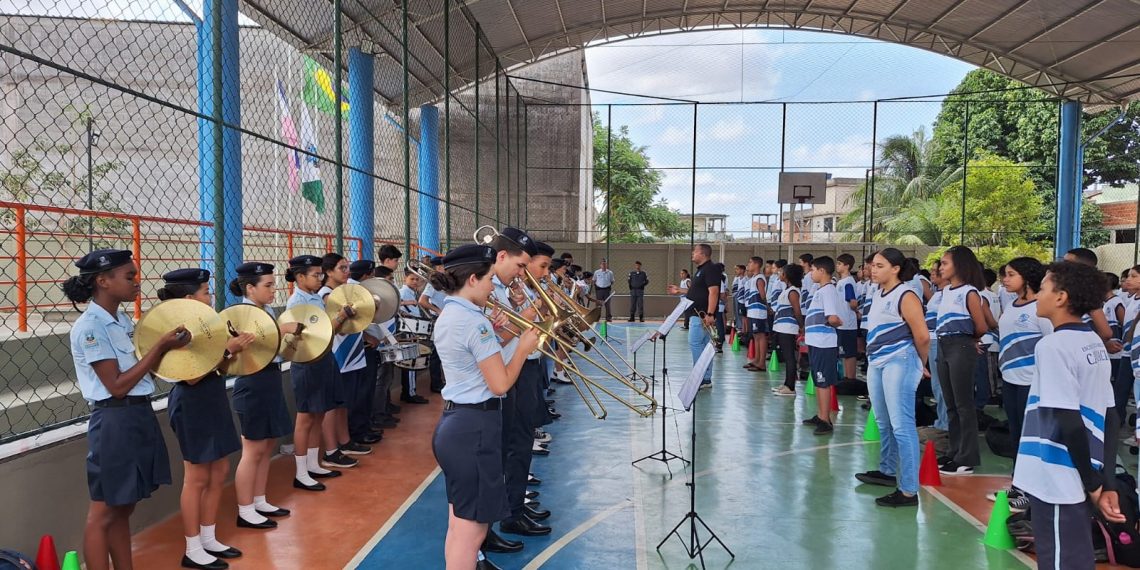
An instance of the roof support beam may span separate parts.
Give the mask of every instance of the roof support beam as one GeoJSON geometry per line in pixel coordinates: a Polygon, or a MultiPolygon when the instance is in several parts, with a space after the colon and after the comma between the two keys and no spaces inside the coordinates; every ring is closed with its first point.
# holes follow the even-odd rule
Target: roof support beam
{"type": "Polygon", "coordinates": [[[1053,63],[1050,67],[1055,67],[1063,64],[1092,50],[1117,39],[1140,28],[1140,22],[1136,23],[1088,44],[1057,61],[1053,63]]]}
{"type": "Polygon", "coordinates": [[[999,15],[990,20],[990,22],[972,34],[963,41],[967,42],[972,41],[988,30],[1008,17],[1033,0],[1023,0],[999,15]]]}
{"type": "Polygon", "coordinates": [[[1053,25],[1044,28],[1039,32],[1010,49],[1007,53],[1012,54],[1036,41],[1060,27],[1065,25],[1107,1],[1105,0],[1095,0],[1053,25]]]}

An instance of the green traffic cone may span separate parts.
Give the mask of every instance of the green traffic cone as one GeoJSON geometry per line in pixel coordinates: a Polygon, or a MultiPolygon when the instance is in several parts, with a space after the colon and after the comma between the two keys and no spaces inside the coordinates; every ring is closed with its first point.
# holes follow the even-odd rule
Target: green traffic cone
{"type": "Polygon", "coordinates": [[[773,352],[770,357],[767,369],[769,373],[770,372],[779,372],[779,365],[776,354],[777,353],[773,352]]]}
{"type": "Polygon", "coordinates": [[[740,335],[735,333],[734,332],[733,339],[731,349],[734,352],[738,352],[741,350],[740,341],[740,335]]]}
{"type": "Polygon", "coordinates": [[[982,543],[987,546],[998,549],[1009,549],[1015,547],[1015,541],[1008,529],[1006,523],[1010,515],[1010,510],[1006,491],[1001,491],[996,494],[995,501],[982,543]]]}
{"type": "Polygon", "coordinates": [[[606,321],[601,321],[599,324],[599,332],[603,337],[607,336],[607,325],[606,321]]]}
{"type": "Polygon", "coordinates": [[[811,372],[809,372],[807,380],[807,386],[806,384],[805,394],[814,396],[816,392],[813,377],[811,372]]]}
{"type": "Polygon", "coordinates": [[[868,414],[865,426],[863,432],[863,441],[870,442],[875,442],[880,441],[880,433],[873,409],[868,414]]]}
{"type": "MultiPolygon", "coordinates": [[[[65,555],[61,569],[62,570],[80,570],[80,567],[78,555],[76,551],[68,551],[65,555]]],[[[1007,510],[1008,512],[1008,505],[1007,510]]]]}

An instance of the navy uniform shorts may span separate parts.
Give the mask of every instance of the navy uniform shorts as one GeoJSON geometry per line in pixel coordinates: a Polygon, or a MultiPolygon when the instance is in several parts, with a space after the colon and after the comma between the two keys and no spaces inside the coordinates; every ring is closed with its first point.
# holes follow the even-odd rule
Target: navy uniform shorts
{"type": "Polygon", "coordinates": [[[839,350],[837,347],[823,348],[809,346],[808,350],[809,362],[814,384],[818,387],[823,388],[828,388],[834,386],[838,380],[838,354],[839,350]]]}
{"type": "Polygon", "coordinates": [[[762,319],[748,318],[750,330],[751,334],[765,334],[770,332],[769,321],[766,319],[762,319]]]}

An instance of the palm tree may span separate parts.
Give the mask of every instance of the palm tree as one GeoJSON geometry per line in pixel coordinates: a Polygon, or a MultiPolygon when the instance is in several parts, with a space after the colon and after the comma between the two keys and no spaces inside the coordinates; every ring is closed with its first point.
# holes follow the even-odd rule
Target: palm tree
{"type": "Polygon", "coordinates": [[[852,210],[840,221],[840,228],[852,240],[864,239],[864,223],[868,223],[865,239],[873,242],[907,245],[936,245],[941,243],[941,233],[936,224],[938,212],[938,197],[943,189],[962,180],[962,168],[933,164],[934,142],[926,137],[924,129],[920,127],[911,136],[895,135],[887,138],[879,145],[880,157],[878,165],[872,173],[874,187],[873,202],[866,213],[863,206],[871,189],[865,182],[851,195],[846,204],[852,210]],[[865,221],[865,212],[869,219],[865,221]]]}

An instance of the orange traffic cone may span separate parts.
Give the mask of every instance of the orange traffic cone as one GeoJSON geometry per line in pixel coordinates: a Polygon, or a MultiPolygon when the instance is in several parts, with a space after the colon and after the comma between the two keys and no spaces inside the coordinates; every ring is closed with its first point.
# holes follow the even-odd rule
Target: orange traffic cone
{"type": "Polygon", "coordinates": [[[928,486],[941,486],[942,484],[939,471],[934,442],[931,440],[927,440],[921,460],[919,478],[921,485],[928,486]]]}
{"type": "Polygon", "coordinates": [[[40,570],[60,570],[60,565],[53,537],[50,535],[43,535],[41,538],[36,558],[36,567],[40,570]]]}

